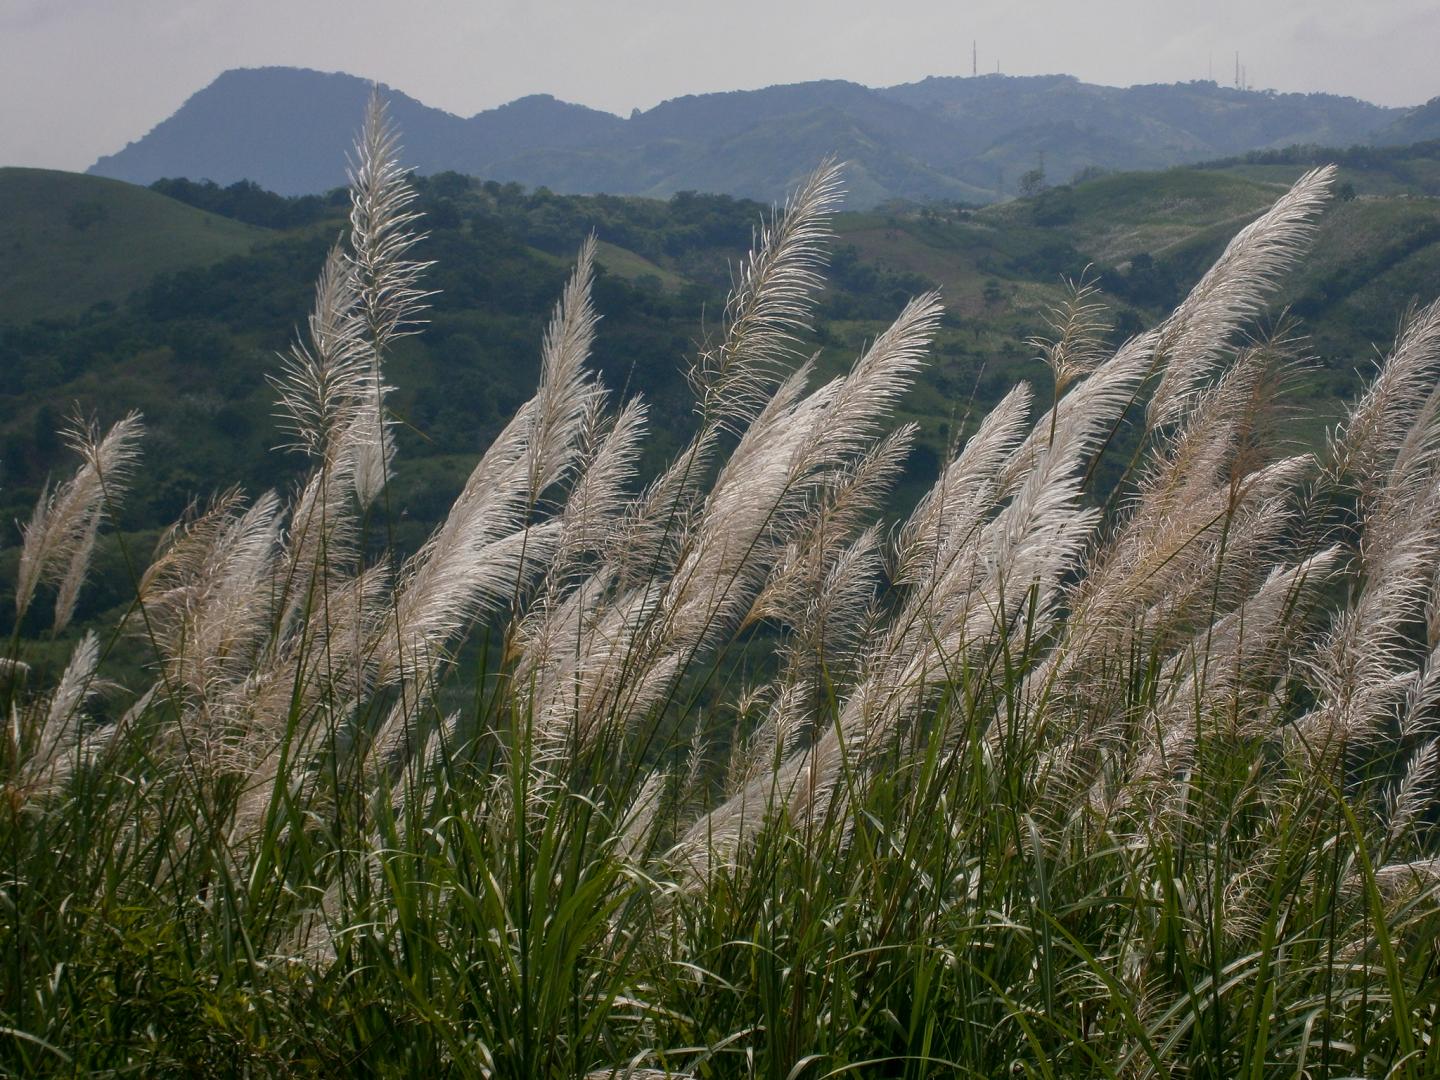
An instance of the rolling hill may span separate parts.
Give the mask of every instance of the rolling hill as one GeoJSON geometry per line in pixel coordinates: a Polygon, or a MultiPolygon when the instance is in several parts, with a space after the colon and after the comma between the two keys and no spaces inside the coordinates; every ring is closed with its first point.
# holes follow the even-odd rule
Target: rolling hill
{"type": "Polygon", "coordinates": [[[0,286],[0,322],[76,315],[98,303],[117,303],[158,274],[206,265],[228,256],[243,254],[268,236],[265,230],[201,211],[132,184],[56,171],[5,167],[0,170],[0,256],[8,267],[0,286]]]}

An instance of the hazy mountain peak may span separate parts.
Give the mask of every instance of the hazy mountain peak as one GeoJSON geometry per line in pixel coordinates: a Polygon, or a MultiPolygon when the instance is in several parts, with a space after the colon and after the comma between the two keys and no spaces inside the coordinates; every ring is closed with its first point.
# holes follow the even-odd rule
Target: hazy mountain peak
{"type": "MultiPolygon", "coordinates": [[[[1050,182],[1064,182],[1082,168],[1154,168],[1297,143],[1351,145],[1406,132],[1406,113],[1347,98],[1230,90],[1209,82],[1119,88],[1098,86],[1064,75],[935,77],[884,89],[836,79],[677,97],[625,119],[540,92],[464,119],[383,87],[403,136],[405,162],[425,174],[446,170],[576,193],[601,192],[663,196],[689,188],[774,200],[830,150],[853,155],[862,180],[851,196],[856,206],[896,198],[986,201],[1012,194],[1020,174],[1042,166],[1050,182]],[[847,144],[823,146],[827,137],[847,144]]],[[[225,184],[244,178],[283,194],[313,193],[345,183],[343,163],[372,83],[348,74],[270,67],[226,71],[140,140],[97,162],[90,172],[143,184],[178,175],[225,184]]],[[[1424,132],[1431,126],[1422,114],[1410,125],[1424,132]]]]}

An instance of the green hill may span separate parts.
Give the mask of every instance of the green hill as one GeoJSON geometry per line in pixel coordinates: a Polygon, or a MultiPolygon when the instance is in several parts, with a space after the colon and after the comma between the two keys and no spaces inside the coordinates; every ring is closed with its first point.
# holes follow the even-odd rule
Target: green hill
{"type": "Polygon", "coordinates": [[[0,257],[8,269],[0,290],[0,323],[80,314],[96,303],[119,303],[156,274],[209,264],[228,256],[245,253],[270,234],[265,230],[204,212],[147,189],[99,177],[28,168],[0,168],[0,257]]]}
{"type": "MultiPolygon", "coordinates": [[[[1203,164],[1196,168],[1287,186],[1307,169],[1326,164],[1337,165],[1337,185],[1342,191],[1359,195],[1440,195],[1440,137],[1399,146],[1353,146],[1346,148],[1314,146],[1294,146],[1283,149],[1260,151],[1203,164]]],[[[1435,115],[1440,109],[1425,106],[1435,115]]]]}

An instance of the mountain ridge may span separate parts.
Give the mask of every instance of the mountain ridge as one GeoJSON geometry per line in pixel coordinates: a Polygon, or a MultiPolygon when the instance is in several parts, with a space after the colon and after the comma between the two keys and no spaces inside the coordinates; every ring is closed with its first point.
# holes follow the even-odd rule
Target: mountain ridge
{"type": "MultiPolygon", "coordinates": [[[[577,194],[605,193],[663,196],[691,189],[776,201],[827,152],[841,152],[870,183],[850,196],[852,206],[871,206],[891,200],[989,202],[1014,194],[1021,174],[1038,170],[1063,181],[1084,170],[1155,168],[1300,143],[1343,145],[1371,142],[1397,129],[1415,110],[1390,108],[1336,95],[1241,91],[1206,82],[1110,87],[1084,83],[1072,75],[936,77],[879,89],[836,79],[676,97],[626,118],[538,93],[462,118],[382,85],[406,148],[406,162],[424,174],[449,171],[577,194]],[[840,145],[821,145],[828,130],[840,145]]],[[[349,74],[273,67],[225,71],[139,140],[97,161],[87,172],[143,184],[179,175],[227,184],[244,178],[286,195],[320,192],[344,184],[343,157],[372,83],[349,74]]]]}

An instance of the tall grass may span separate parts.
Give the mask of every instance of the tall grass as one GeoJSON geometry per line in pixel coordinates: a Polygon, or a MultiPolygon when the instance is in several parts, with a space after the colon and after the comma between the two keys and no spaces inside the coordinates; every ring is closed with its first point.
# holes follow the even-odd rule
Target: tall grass
{"type": "Polygon", "coordinates": [[[1171,317],[1111,353],[1090,290],[1078,288],[1040,348],[1055,376],[1047,412],[1018,384],[961,448],[905,522],[879,516],[914,434],[890,416],[918,371],[942,310],[937,296],[918,297],[842,376],[817,386],[801,345],[821,279],[839,172],[823,166],[758,234],[719,329],[692,361],[696,433],[665,471],[642,483],[643,400],[614,401],[585,365],[599,317],[591,302],[593,245],[585,246],[543,341],[539,389],[481,457],[444,523],[409,557],[385,555],[393,450],[383,363],[390,346],[423,320],[423,269],[394,136],[377,101],[356,150],[351,225],[320,273],[312,319],[276,378],[285,426],[310,465],[290,493],[221,494],[171,529],[148,564],[133,550],[136,598],[120,630],[149,643],[153,683],[124,691],[102,682],[107,640],[87,632],[58,672],[50,645],[20,637],[20,617],[53,594],[56,632],[67,625],[97,531],[133,477],[140,420],[74,435],[80,471],[44,498],[23,533],[16,629],[0,668],[5,713],[0,1062],[13,1073],[279,1075],[429,1072],[514,1078],[602,1076],[1418,1076],[1435,1074],[1440,706],[1440,305],[1417,310],[1322,455],[1294,454],[1285,441],[1285,386],[1304,346],[1285,327],[1261,335],[1253,323],[1309,243],[1331,176],[1316,170],[1239,235],[1171,317]],[[1137,449],[1118,489],[1094,491],[1094,465],[1123,429],[1137,449]]]}

